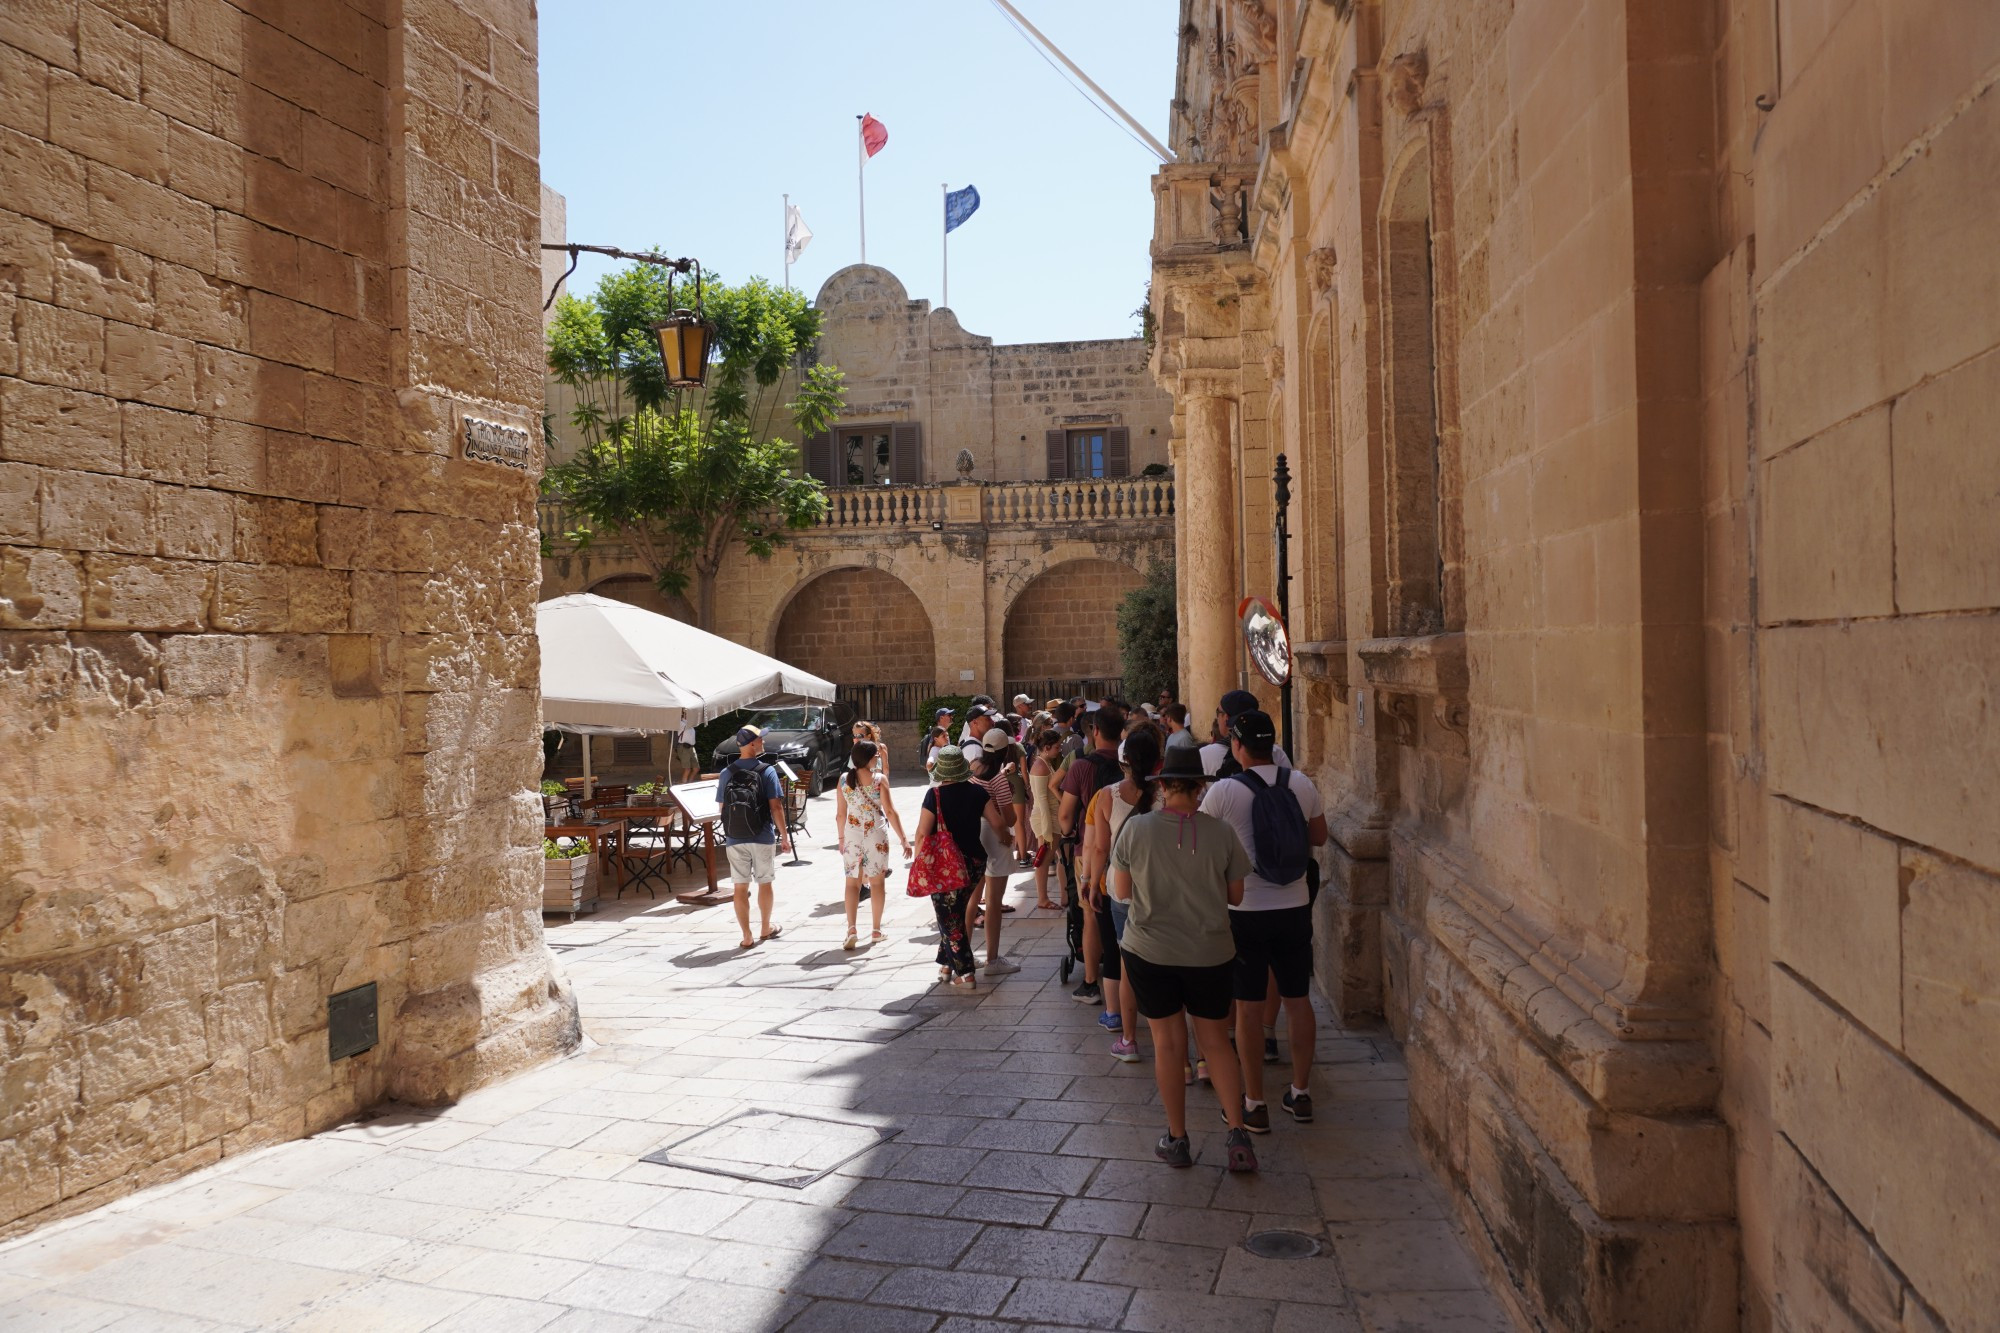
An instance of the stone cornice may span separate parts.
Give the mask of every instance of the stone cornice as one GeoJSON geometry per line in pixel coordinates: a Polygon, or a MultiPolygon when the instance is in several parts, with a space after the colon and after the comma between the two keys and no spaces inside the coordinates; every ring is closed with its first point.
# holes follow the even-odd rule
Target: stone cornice
{"type": "Polygon", "coordinates": [[[1240,392],[1240,372],[1234,369],[1207,367],[1191,367],[1181,370],[1176,397],[1183,401],[1197,397],[1237,398],[1240,392]]]}

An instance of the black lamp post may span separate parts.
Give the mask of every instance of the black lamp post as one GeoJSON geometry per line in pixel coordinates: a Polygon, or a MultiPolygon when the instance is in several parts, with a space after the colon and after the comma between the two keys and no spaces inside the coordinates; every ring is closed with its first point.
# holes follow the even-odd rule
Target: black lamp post
{"type": "MultiPolygon", "coordinates": [[[[1289,596],[1289,506],[1291,498],[1291,476],[1286,455],[1281,453],[1276,456],[1273,469],[1275,488],[1276,587],[1279,615],[1289,633],[1290,625],[1289,596]]],[[[1287,673],[1281,692],[1281,744],[1289,755],[1293,744],[1293,717],[1291,676],[1287,673]]]]}

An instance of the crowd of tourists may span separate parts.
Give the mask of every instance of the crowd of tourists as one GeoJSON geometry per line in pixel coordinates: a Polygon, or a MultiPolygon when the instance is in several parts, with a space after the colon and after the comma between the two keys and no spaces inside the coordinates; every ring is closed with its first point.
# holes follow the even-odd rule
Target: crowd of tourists
{"type": "MultiPolygon", "coordinates": [[[[1168,696],[1134,707],[1119,699],[972,699],[963,719],[941,707],[928,730],[923,761],[930,781],[908,833],[891,795],[887,749],[878,726],[856,721],[849,766],[835,793],[845,882],[846,950],[860,948],[860,904],[868,902],[871,944],[882,941],[893,832],[904,856],[910,896],[929,897],[936,924],[938,984],[967,991],[1021,970],[1002,950],[1006,887],[1014,874],[1033,872],[1037,910],[1064,913],[1074,962],[1082,971],[1072,998],[1095,1006],[1118,1061],[1141,1062],[1149,1040],[1166,1125],[1155,1154],[1170,1166],[1192,1165],[1186,1088],[1210,1084],[1220,1104],[1229,1169],[1256,1170],[1252,1136],[1272,1130],[1264,1066],[1289,1065],[1277,1108],[1299,1123],[1311,1123],[1315,1019],[1308,992],[1313,968],[1311,903],[1319,885],[1314,851],[1328,836],[1320,795],[1277,743],[1275,723],[1250,692],[1234,689],[1218,701],[1205,743],[1195,734],[1187,707],[1168,696]],[[1276,1031],[1282,1014],[1289,1056],[1281,1059],[1276,1031]]],[[[753,726],[739,731],[740,757],[719,775],[717,788],[743,948],[780,933],[771,920],[774,853],[786,835],[782,795],[753,726]],[[761,930],[752,937],[749,887],[755,883],[761,930]]]]}

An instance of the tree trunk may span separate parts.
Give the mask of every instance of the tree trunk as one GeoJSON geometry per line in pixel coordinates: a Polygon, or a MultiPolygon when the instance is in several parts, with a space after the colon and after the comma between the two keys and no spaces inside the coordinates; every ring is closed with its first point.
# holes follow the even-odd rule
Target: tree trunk
{"type": "Polygon", "coordinates": [[[694,573],[694,579],[696,596],[694,609],[698,628],[714,633],[714,608],[715,573],[698,565],[694,573]]]}

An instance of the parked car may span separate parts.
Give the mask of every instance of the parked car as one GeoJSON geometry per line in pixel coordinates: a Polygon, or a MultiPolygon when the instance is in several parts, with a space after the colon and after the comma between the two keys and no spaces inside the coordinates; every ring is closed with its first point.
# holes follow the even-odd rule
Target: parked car
{"type": "MultiPolygon", "coordinates": [[[[754,711],[749,721],[764,731],[766,760],[783,762],[806,783],[807,795],[815,797],[838,780],[845,767],[851,744],[848,734],[853,710],[838,704],[832,706],[812,705],[754,711]]],[[[732,733],[714,748],[712,759],[717,770],[738,758],[740,748],[732,733]]]]}

